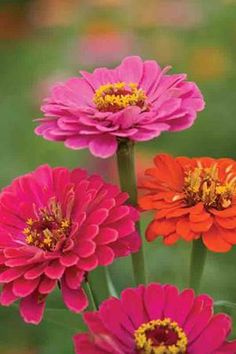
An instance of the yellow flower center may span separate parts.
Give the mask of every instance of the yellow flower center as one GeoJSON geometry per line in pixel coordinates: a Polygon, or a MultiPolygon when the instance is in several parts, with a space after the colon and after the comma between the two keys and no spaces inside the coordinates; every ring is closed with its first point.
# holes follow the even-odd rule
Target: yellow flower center
{"type": "Polygon", "coordinates": [[[148,106],[146,102],[147,97],[145,93],[142,89],[138,88],[138,85],[134,83],[116,82],[118,83],[109,83],[101,86],[96,90],[93,98],[93,102],[94,102],[99,111],[106,112],[117,112],[129,106],[137,106],[144,110],[148,110],[148,106]]]}
{"type": "Polygon", "coordinates": [[[70,220],[63,218],[61,208],[59,204],[53,199],[50,202],[48,207],[40,209],[37,213],[38,217],[35,219],[29,218],[26,222],[26,226],[23,231],[23,233],[25,236],[25,240],[28,245],[32,245],[47,251],[53,251],[58,243],[59,242],[64,240],[69,235],[71,223],[70,220]]]}
{"type": "Polygon", "coordinates": [[[186,172],[184,190],[186,198],[187,205],[194,205],[198,203],[198,202],[202,202],[206,208],[215,208],[218,210],[222,210],[227,208],[232,205],[232,200],[233,196],[236,192],[236,176],[229,171],[233,168],[229,166],[226,170],[229,172],[226,177],[224,181],[221,181],[219,177],[219,171],[216,164],[213,165],[209,168],[203,168],[200,163],[199,166],[193,169],[186,172]]]}
{"type": "Polygon", "coordinates": [[[143,324],[135,331],[134,335],[137,353],[142,354],[186,354],[188,341],[185,333],[182,328],[178,326],[177,322],[172,322],[168,317],[163,320],[153,320],[149,322],[143,324]]]}

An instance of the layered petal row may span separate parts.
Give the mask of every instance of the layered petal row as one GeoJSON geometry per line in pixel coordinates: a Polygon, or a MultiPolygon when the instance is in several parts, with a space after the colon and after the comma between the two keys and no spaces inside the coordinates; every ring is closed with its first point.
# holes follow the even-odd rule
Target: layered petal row
{"type": "Polygon", "coordinates": [[[146,237],[148,241],[152,241],[159,236],[163,236],[164,244],[171,245],[181,238],[188,242],[201,237],[206,247],[210,250],[216,252],[226,252],[230,250],[232,246],[236,244],[236,161],[227,158],[217,159],[205,157],[195,158],[179,157],[175,158],[166,154],[161,154],[156,156],[154,160],[155,166],[145,171],[146,176],[141,183],[141,187],[149,192],[140,198],[139,203],[143,211],[147,210],[151,210],[155,212],[154,217],[146,231],[146,237]]]}
{"type": "Polygon", "coordinates": [[[133,141],[146,141],[157,137],[164,131],[177,131],[189,128],[194,123],[198,112],[204,109],[204,101],[201,93],[195,83],[186,81],[186,74],[166,74],[170,67],[162,68],[153,60],[142,61],[139,56],[126,57],[119,66],[113,69],[99,68],[92,73],[81,71],[81,77],[73,77],[62,83],[58,83],[52,88],[51,95],[46,99],[41,107],[44,117],[38,120],[39,126],[35,129],[36,134],[53,141],[63,141],[66,147],[73,149],[81,149],[88,148],[93,155],[106,158],[116,153],[118,143],[120,139],[129,139],[133,141]]]}
{"type": "Polygon", "coordinates": [[[0,282],[3,286],[0,296],[0,303],[4,306],[8,306],[20,299],[20,313],[26,322],[37,324],[42,320],[46,298],[59,284],[65,305],[74,312],[80,312],[88,306],[88,300],[82,286],[89,273],[98,266],[106,266],[112,263],[115,258],[125,256],[137,251],[141,244],[140,238],[135,229],[135,223],[139,218],[139,213],[132,207],[126,204],[129,195],[120,191],[118,187],[104,182],[100,176],[88,176],[86,171],[78,168],[71,171],[63,167],[53,168],[44,164],[32,172],[14,180],[11,185],[5,188],[0,195],[0,282]]]}
{"type": "Polygon", "coordinates": [[[79,333],[74,338],[75,350],[76,354],[107,354],[111,353],[118,354],[168,353],[209,354],[231,354],[236,353],[236,340],[229,342],[227,338],[231,330],[231,319],[225,314],[213,314],[213,300],[207,295],[195,296],[193,289],[186,289],[181,292],[174,286],[152,283],[147,286],[140,286],[134,289],[130,288],[123,291],[120,299],[111,298],[103,302],[97,312],[87,312],[83,316],[89,331],[88,333],[79,333]]]}

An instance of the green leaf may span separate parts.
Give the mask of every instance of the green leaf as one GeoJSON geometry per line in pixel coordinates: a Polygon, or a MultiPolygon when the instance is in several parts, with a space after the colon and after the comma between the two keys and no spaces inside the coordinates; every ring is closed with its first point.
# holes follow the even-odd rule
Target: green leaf
{"type": "MultiPolygon", "coordinates": [[[[79,314],[72,313],[71,311],[64,307],[65,308],[51,308],[47,307],[44,314],[43,319],[43,321],[48,322],[61,327],[70,331],[77,332],[85,331],[86,327],[84,323],[81,315],[79,314]]],[[[17,310],[18,312],[18,306],[16,303],[11,306],[11,309],[17,310]]]]}
{"type": "Polygon", "coordinates": [[[229,301],[225,300],[218,300],[220,301],[215,301],[214,304],[214,306],[224,306],[232,309],[236,309],[236,303],[233,303],[229,301]]]}
{"type": "Polygon", "coordinates": [[[119,297],[117,293],[116,289],[112,280],[110,272],[108,267],[106,267],[104,271],[105,271],[105,275],[107,283],[108,288],[111,296],[118,298],[119,297]]]}
{"type": "Polygon", "coordinates": [[[73,313],[66,309],[46,309],[44,317],[44,321],[46,321],[54,324],[69,330],[74,330],[72,331],[78,332],[85,331],[86,327],[82,319],[82,316],[78,314],[73,313]]]}

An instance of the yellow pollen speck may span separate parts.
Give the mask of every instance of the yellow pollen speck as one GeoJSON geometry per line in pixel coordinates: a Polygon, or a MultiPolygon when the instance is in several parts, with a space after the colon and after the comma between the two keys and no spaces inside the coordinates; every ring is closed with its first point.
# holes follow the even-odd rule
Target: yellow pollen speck
{"type": "Polygon", "coordinates": [[[61,227],[64,228],[65,228],[69,227],[70,223],[69,220],[63,220],[61,223],[61,227]]]}
{"type": "Polygon", "coordinates": [[[33,238],[32,235],[28,235],[26,238],[26,242],[29,244],[31,244],[33,242],[33,238]]]}
{"type": "Polygon", "coordinates": [[[62,215],[62,211],[60,205],[56,203],[54,199],[50,201],[49,206],[38,211],[38,219],[33,219],[31,218],[26,221],[27,228],[26,226],[23,230],[23,234],[27,237],[25,237],[25,242],[29,245],[35,246],[42,249],[49,251],[53,251],[59,241],[67,237],[70,231],[71,222],[67,219],[63,219],[62,215]]]}
{"type": "Polygon", "coordinates": [[[153,320],[149,322],[143,324],[135,331],[134,336],[136,347],[138,353],[147,354],[186,354],[188,342],[187,337],[182,328],[178,326],[177,322],[172,322],[168,317],[163,320],[153,320]],[[163,331],[163,328],[168,339],[168,333],[176,334],[176,343],[170,345],[165,343],[163,336],[160,336],[160,342],[158,336],[158,329],[163,331]],[[152,337],[148,336],[152,331],[156,342],[153,342],[152,337]]]}
{"type": "Polygon", "coordinates": [[[188,205],[194,205],[198,203],[198,202],[202,202],[206,208],[214,208],[218,210],[222,210],[231,206],[232,202],[232,198],[236,191],[236,178],[231,172],[226,176],[224,181],[220,180],[217,164],[213,164],[211,167],[207,168],[200,167],[201,163],[199,162],[197,167],[191,170],[186,171],[185,178],[184,189],[185,195],[185,199],[188,205]]]}
{"type": "Polygon", "coordinates": [[[31,218],[29,218],[26,223],[28,225],[32,225],[33,223],[33,219],[31,218]]]}
{"type": "Polygon", "coordinates": [[[27,227],[25,229],[24,227],[23,233],[26,235],[30,233],[30,229],[31,228],[27,227]]]}
{"type": "Polygon", "coordinates": [[[125,108],[129,106],[138,106],[144,110],[148,109],[146,102],[147,97],[144,91],[135,83],[130,83],[128,84],[124,82],[119,82],[115,83],[110,83],[100,86],[95,92],[93,99],[93,101],[99,110],[105,112],[107,111],[116,112],[125,108]]]}

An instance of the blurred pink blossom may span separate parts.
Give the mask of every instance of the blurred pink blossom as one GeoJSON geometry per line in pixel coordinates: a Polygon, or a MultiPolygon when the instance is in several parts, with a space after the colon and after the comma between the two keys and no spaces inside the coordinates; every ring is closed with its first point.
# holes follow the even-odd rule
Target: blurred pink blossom
{"type": "Polygon", "coordinates": [[[168,27],[193,28],[200,25],[204,19],[203,14],[203,10],[201,5],[199,1],[185,0],[150,0],[147,7],[145,1],[140,1],[136,10],[136,16],[140,19],[139,24],[147,26],[154,25],[158,25],[168,27]]]}
{"type": "Polygon", "coordinates": [[[115,62],[126,56],[131,52],[133,47],[134,39],[132,35],[124,32],[117,32],[112,30],[107,32],[86,34],[80,40],[76,50],[78,53],[77,57],[79,61],[82,65],[98,65],[106,63],[115,62]]]}

